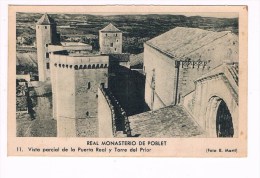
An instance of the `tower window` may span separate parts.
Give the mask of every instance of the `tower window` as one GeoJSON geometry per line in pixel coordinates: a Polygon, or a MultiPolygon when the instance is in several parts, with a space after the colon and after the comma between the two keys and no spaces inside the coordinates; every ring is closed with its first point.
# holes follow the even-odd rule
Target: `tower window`
{"type": "Polygon", "coordinates": [[[46,53],[46,58],[49,58],[49,53],[46,53]]]}
{"type": "Polygon", "coordinates": [[[47,26],[45,26],[45,29],[47,29],[47,26]]]}
{"type": "Polygon", "coordinates": [[[118,40],[115,41],[118,42],[118,40]]]}
{"type": "Polygon", "coordinates": [[[117,51],[116,47],[114,50],[117,51]]]}
{"type": "Polygon", "coordinates": [[[46,44],[46,47],[48,47],[48,44],[46,44]]]}
{"type": "Polygon", "coordinates": [[[117,37],[117,34],[114,35],[117,37]]]}
{"type": "Polygon", "coordinates": [[[46,63],[46,69],[50,69],[50,64],[48,63],[46,63]]]}
{"type": "Polygon", "coordinates": [[[107,36],[107,34],[104,35],[107,36]]]}
{"type": "Polygon", "coordinates": [[[110,43],[110,47],[113,47],[113,43],[110,43]]]}
{"type": "Polygon", "coordinates": [[[87,110],[86,114],[87,118],[89,116],[89,112],[87,110]]]}
{"type": "Polygon", "coordinates": [[[88,89],[90,89],[91,85],[90,81],[89,83],[88,81],[87,88],[88,89]]]}

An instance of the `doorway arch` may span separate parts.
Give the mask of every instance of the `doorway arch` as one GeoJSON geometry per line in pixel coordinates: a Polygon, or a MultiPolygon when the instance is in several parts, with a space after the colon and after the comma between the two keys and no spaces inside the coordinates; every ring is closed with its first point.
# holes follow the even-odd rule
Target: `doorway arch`
{"type": "Polygon", "coordinates": [[[210,137],[233,137],[234,135],[234,129],[232,115],[225,101],[221,98],[217,96],[213,96],[209,100],[206,112],[206,126],[207,132],[210,137]]]}
{"type": "Polygon", "coordinates": [[[233,137],[234,133],[233,123],[232,121],[232,117],[230,112],[226,104],[223,100],[221,100],[217,110],[216,121],[216,131],[217,137],[233,137]]]}

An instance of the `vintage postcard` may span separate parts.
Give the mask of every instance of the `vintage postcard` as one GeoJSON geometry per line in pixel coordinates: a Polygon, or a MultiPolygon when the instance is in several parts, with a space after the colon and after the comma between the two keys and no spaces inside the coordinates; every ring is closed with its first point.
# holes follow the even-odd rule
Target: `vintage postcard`
{"type": "Polygon", "coordinates": [[[9,10],[9,30],[8,121],[8,156],[82,156],[91,157],[96,156],[119,157],[247,157],[247,22],[247,6],[20,6],[10,5],[9,10]]]}

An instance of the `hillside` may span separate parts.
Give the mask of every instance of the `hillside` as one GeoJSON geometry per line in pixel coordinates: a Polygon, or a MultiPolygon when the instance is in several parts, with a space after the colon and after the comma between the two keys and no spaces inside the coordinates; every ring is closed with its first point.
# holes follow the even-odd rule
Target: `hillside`
{"type": "MultiPolygon", "coordinates": [[[[58,31],[61,35],[63,41],[69,40],[67,39],[73,36],[75,40],[86,42],[91,44],[98,48],[98,31],[109,23],[112,23],[123,32],[123,51],[126,52],[136,54],[143,52],[143,42],[148,40],[178,26],[181,27],[191,27],[204,29],[214,31],[230,31],[236,34],[238,33],[238,18],[228,19],[222,18],[202,17],[198,16],[188,17],[181,15],[166,15],[168,14],[161,15],[157,14],[141,15],[113,15],[107,16],[83,14],[50,14],[51,17],[54,18],[57,23],[57,27],[58,31]],[[77,36],[80,38],[75,38],[77,36]]],[[[26,37],[31,36],[35,41],[35,24],[42,14],[34,13],[17,13],[17,37],[20,36],[26,37]]]]}

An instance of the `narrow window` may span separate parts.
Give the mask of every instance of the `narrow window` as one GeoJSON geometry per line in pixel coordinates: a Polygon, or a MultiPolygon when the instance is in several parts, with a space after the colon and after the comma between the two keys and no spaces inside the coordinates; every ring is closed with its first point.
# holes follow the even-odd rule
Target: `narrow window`
{"type": "Polygon", "coordinates": [[[118,42],[118,40],[115,41],[118,42]]]}
{"type": "Polygon", "coordinates": [[[89,116],[89,112],[87,110],[86,114],[87,118],[89,116]]]}
{"type": "Polygon", "coordinates": [[[117,34],[114,35],[117,37],[117,34]]]}
{"type": "Polygon", "coordinates": [[[99,84],[101,85],[101,88],[104,88],[104,83],[99,84]]]}
{"type": "Polygon", "coordinates": [[[113,43],[110,43],[110,47],[113,47],[113,43]]]}
{"type": "Polygon", "coordinates": [[[45,29],[47,29],[47,26],[45,26],[45,29]]]}
{"type": "Polygon", "coordinates": [[[116,47],[114,50],[116,51],[116,47]]]}
{"type": "Polygon", "coordinates": [[[48,44],[46,44],[46,47],[48,47],[48,44]]]}
{"type": "Polygon", "coordinates": [[[50,69],[50,64],[48,63],[46,63],[46,69],[50,69]]]}
{"type": "Polygon", "coordinates": [[[91,85],[90,81],[89,83],[88,81],[87,88],[88,89],[90,89],[91,85]]]}
{"type": "Polygon", "coordinates": [[[49,53],[46,53],[46,58],[49,58],[49,53]]]}

